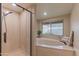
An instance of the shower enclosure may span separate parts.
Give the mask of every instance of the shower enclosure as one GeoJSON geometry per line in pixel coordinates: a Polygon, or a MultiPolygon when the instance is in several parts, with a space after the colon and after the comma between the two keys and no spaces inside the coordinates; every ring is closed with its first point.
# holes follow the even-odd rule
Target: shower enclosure
{"type": "Polygon", "coordinates": [[[5,56],[9,55],[8,56],[12,55],[15,56],[16,55],[17,56],[21,55],[25,56],[29,56],[32,55],[32,12],[27,9],[26,9],[18,4],[15,4],[16,7],[13,6],[15,8],[11,9],[13,8],[9,8],[7,7],[12,7],[12,5],[13,4],[2,4],[1,7],[2,11],[1,12],[2,15],[1,20],[1,31],[2,29],[1,34],[1,46],[0,50],[1,48],[1,53],[0,53],[2,56],[7,55],[5,56]],[[17,10],[18,11],[15,10],[16,8],[17,10]]]}

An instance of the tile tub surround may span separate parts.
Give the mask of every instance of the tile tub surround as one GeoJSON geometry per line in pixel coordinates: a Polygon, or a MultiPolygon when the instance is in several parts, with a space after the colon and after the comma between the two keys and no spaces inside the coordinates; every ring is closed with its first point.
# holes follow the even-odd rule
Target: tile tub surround
{"type": "Polygon", "coordinates": [[[36,41],[37,41],[36,44],[36,52],[37,56],[70,56],[74,55],[74,49],[72,47],[65,45],[61,42],[57,41],[59,40],[45,38],[37,38],[36,41]]]}
{"type": "Polygon", "coordinates": [[[36,46],[37,57],[38,56],[74,56],[74,52],[73,48],[69,47],[64,47],[63,49],[57,48],[52,48],[40,46],[36,46]]]}

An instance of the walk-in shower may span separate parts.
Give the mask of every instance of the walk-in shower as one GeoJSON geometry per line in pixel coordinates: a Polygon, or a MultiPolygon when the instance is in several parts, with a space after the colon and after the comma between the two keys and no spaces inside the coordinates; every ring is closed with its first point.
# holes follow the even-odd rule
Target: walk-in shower
{"type": "Polygon", "coordinates": [[[1,38],[2,36],[1,41],[1,45],[0,50],[1,48],[1,53],[0,53],[3,57],[5,54],[5,56],[9,55],[10,56],[11,55],[16,56],[14,55],[20,56],[18,55],[28,56],[32,55],[32,12],[29,10],[23,7],[18,4],[14,4],[16,5],[14,8],[14,5],[12,10],[12,4],[11,3],[9,4],[4,4],[6,3],[2,4],[1,9],[2,7],[2,13],[1,11],[2,15],[1,22],[2,20],[1,24],[2,22],[2,29],[1,38]],[[8,5],[9,8],[7,8],[8,5]]]}

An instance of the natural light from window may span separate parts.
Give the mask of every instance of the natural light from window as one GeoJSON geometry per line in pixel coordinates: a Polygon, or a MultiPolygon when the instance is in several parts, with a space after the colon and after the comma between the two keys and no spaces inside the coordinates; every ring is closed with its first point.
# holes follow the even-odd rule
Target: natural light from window
{"type": "Polygon", "coordinates": [[[42,27],[43,27],[42,32],[44,34],[50,34],[59,35],[63,35],[63,22],[55,22],[57,23],[53,23],[43,24],[42,27]]]}

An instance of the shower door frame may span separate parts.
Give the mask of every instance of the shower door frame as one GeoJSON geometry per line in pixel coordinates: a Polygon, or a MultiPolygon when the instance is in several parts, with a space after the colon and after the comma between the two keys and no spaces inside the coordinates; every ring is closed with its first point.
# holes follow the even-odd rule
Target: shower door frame
{"type": "Polygon", "coordinates": [[[0,57],[1,55],[1,33],[2,29],[1,26],[2,28],[1,16],[1,2],[0,5],[0,57]]]}
{"type": "MultiPolygon", "coordinates": [[[[32,56],[32,12],[29,10],[17,4],[15,5],[17,6],[30,13],[30,56],[32,56]]],[[[1,12],[2,14],[1,9],[1,2],[0,4],[0,57],[1,55],[1,48],[2,50],[1,44],[2,46],[1,42],[2,38],[1,40],[2,34],[1,36],[2,27],[1,29],[2,25],[1,18],[1,12]]]]}

